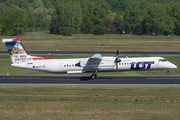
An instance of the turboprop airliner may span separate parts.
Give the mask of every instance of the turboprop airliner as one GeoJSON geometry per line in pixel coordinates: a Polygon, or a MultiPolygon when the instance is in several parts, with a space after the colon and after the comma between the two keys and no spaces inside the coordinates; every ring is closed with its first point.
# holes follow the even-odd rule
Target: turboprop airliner
{"type": "Polygon", "coordinates": [[[116,56],[117,57],[104,57],[100,54],[95,54],[91,57],[87,58],[65,59],[54,59],[50,58],[38,57],[28,55],[25,49],[21,43],[23,39],[16,38],[14,39],[3,39],[2,42],[4,42],[10,55],[12,62],[11,66],[21,68],[39,71],[54,73],[85,73],[90,72],[92,73],[91,78],[94,79],[97,77],[97,72],[127,71],[131,71],[158,70],[167,70],[167,75],[171,74],[170,73],[169,70],[178,68],[177,67],[177,66],[172,63],[161,57],[143,57],[127,58],[129,57],[123,58],[119,58],[119,52],[117,49],[116,56]]]}

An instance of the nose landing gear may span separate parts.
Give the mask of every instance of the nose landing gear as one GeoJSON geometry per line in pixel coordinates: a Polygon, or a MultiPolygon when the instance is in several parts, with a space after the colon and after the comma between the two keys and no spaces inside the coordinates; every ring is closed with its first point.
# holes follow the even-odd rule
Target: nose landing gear
{"type": "Polygon", "coordinates": [[[168,69],[166,74],[169,75],[170,75],[170,71],[168,69]]]}

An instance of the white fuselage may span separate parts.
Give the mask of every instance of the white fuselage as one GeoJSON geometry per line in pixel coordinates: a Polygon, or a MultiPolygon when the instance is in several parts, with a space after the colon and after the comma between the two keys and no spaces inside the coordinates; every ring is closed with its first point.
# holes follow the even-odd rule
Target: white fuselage
{"type": "Polygon", "coordinates": [[[92,79],[96,78],[96,73],[99,72],[123,71],[131,71],[142,70],[140,71],[147,70],[168,70],[167,74],[171,74],[169,72],[170,69],[175,69],[178,67],[177,66],[169,62],[163,58],[161,57],[146,57],[126,58],[118,58],[119,54],[119,50],[117,50],[116,55],[116,57],[104,57],[100,54],[98,53],[89,58],[69,59],[54,59],[41,57],[29,56],[21,43],[23,39],[17,38],[13,38],[15,39],[3,39],[2,42],[4,42],[9,53],[12,61],[13,62],[12,66],[21,68],[47,72],[56,73],[79,73],[92,72],[92,79]]]}
{"type": "Polygon", "coordinates": [[[92,72],[97,70],[98,72],[102,72],[121,71],[131,71],[142,70],[140,71],[147,70],[168,70],[177,68],[177,66],[176,66],[170,62],[166,61],[164,58],[160,57],[146,57],[126,58],[120,58],[121,60],[122,61],[116,64],[118,64],[116,67],[115,59],[117,58],[113,57],[104,57],[100,60],[89,60],[89,58],[69,59],[61,59],[41,60],[33,60],[29,62],[21,63],[16,63],[12,64],[12,66],[22,68],[40,71],[55,73],[79,73],[92,72]]]}

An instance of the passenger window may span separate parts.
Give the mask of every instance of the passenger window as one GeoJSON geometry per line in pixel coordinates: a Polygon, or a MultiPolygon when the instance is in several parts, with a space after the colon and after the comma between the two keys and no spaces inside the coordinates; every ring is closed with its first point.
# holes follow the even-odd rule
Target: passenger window
{"type": "Polygon", "coordinates": [[[125,63],[124,63],[125,65],[127,64],[125,63]]]}
{"type": "Polygon", "coordinates": [[[68,68],[68,65],[67,66],[68,68]]]}
{"type": "Polygon", "coordinates": [[[123,66],[123,63],[122,64],[123,66]]]}
{"type": "Polygon", "coordinates": [[[63,66],[66,67],[66,65],[63,66]]]}
{"type": "Polygon", "coordinates": [[[70,67],[72,66],[70,65],[69,65],[70,67]]]}
{"type": "Polygon", "coordinates": [[[118,64],[121,65],[121,63],[118,64]]]}

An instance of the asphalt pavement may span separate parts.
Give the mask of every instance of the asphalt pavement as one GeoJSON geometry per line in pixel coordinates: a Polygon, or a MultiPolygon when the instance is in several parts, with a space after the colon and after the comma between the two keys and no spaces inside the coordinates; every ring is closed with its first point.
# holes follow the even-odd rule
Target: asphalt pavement
{"type": "MultiPolygon", "coordinates": [[[[78,56],[76,55],[83,56],[89,56],[93,55],[97,53],[99,53],[103,55],[107,55],[114,56],[116,55],[116,51],[112,52],[113,51],[27,51],[29,55],[49,55],[49,53],[52,55],[71,55],[78,56]]],[[[121,52],[120,50],[119,55],[121,56],[125,56],[140,55],[144,55],[159,56],[180,56],[180,52],[130,52],[132,51],[128,52],[121,52]]],[[[0,51],[0,55],[8,55],[10,54],[6,51],[0,51]]]]}
{"type": "Polygon", "coordinates": [[[173,87],[180,87],[180,76],[160,76],[162,77],[156,76],[99,76],[95,79],[92,80],[89,76],[0,76],[0,86],[64,86],[83,87],[128,87],[173,87]]]}

